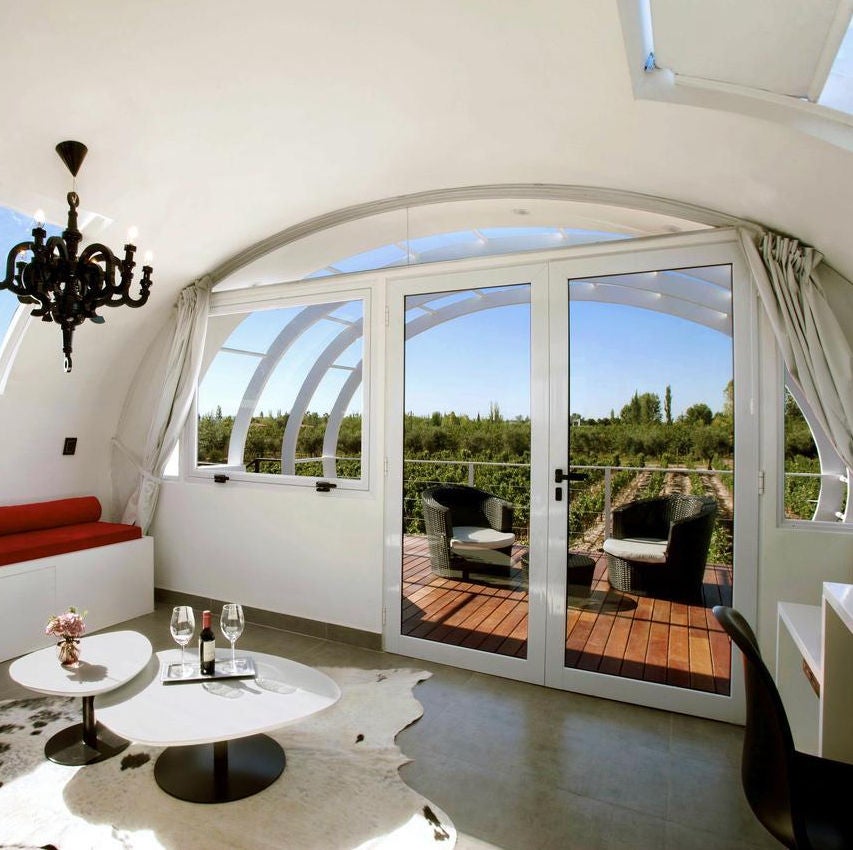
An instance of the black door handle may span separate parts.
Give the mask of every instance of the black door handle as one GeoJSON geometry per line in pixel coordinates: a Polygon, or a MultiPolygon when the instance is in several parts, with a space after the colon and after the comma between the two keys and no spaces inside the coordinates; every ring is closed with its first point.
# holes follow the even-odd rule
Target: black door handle
{"type": "Polygon", "coordinates": [[[555,483],[561,483],[564,481],[579,481],[586,480],[588,476],[582,473],[575,473],[570,471],[566,473],[564,473],[562,468],[555,469],[554,479],[555,483]]]}

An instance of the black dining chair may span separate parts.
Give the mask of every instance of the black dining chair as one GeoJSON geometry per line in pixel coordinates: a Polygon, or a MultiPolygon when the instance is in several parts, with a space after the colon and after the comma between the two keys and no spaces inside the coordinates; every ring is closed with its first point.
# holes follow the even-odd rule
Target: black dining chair
{"type": "Polygon", "coordinates": [[[747,713],[741,767],[743,790],[753,812],[762,825],[784,846],[793,850],[849,850],[853,847],[853,765],[815,756],[796,750],[787,716],[774,680],[762,659],[754,633],[745,619],[737,610],[723,606],[714,606],[713,613],[744,656],[747,713]]]}

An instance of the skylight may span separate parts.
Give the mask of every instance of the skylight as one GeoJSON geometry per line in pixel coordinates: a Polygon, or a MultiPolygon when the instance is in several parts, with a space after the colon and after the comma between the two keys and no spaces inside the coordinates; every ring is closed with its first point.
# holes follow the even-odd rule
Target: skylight
{"type": "Polygon", "coordinates": [[[837,54],[824,87],[818,100],[819,104],[853,115],[853,21],[851,21],[837,54]]]}
{"type": "Polygon", "coordinates": [[[847,116],[853,115],[853,33],[850,0],[764,0],[757,2],[686,3],[682,0],[620,0],[619,7],[635,97],[727,110],[783,124],[853,151],[853,124],[847,116]]]}

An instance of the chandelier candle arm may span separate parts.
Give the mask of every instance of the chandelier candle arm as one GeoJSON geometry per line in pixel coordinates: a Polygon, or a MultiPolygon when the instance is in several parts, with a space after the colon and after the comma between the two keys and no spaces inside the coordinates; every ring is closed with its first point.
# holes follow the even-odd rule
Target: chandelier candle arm
{"type": "MultiPolygon", "coordinates": [[[[153,270],[150,264],[143,265],[138,297],[130,295],[134,272],[136,246],[129,242],[124,245],[124,257],[120,260],[103,244],[93,243],[77,254],[82,238],[77,223],[78,194],[72,190],[66,197],[69,206],[67,225],[61,236],[48,237],[45,228],[38,221],[32,231],[33,240],[19,243],[9,251],[6,267],[6,278],[0,282],[0,290],[7,289],[24,304],[37,304],[30,315],[59,324],[62,330],[65,372],[71,372],[72,337],[75,328],[87,319],[99,324],[105,321],[96,311],[103,306],[115,307],[120,306],[141,307],[147,302],[152,284],[151,275],[153,270]],[[18,258],[28,254],[32,255],[29,261],[18,258]]],[[[86,146],[79,142],[68,141],[57,144],[56,151],[75,178],[87,151],[86,146]]]]}

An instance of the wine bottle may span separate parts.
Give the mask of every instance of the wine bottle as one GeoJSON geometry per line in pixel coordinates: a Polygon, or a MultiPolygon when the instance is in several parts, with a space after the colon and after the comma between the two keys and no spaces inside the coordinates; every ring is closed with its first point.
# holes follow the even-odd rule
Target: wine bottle
{"type": "Polygon", "coordinates": [[[200,671],[201,675],[209,676],[213,676],[215,672],[215,640],[214,633],[211,627],[211,612],[207,610],[202,613],[202,629],[199,636],[199,655],[200,671]]]}

